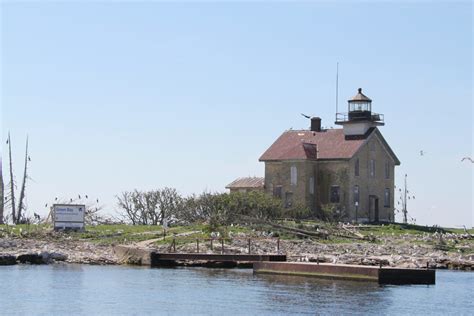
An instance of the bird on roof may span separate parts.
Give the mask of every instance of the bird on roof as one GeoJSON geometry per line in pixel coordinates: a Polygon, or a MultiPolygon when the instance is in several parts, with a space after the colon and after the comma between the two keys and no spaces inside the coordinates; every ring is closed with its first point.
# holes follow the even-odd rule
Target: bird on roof
{"type": "Polygon", "coordinates": [[[299,113],[304,117],[310,119],[311,117],[302,113],[299,113]]]}
{"type": "Polygon", "coordinates": [[[472,163],[474,163],[473,159],[470,157],[463,157],[461,160],[462,163],[464,160],[468,160],[472,163]]]}

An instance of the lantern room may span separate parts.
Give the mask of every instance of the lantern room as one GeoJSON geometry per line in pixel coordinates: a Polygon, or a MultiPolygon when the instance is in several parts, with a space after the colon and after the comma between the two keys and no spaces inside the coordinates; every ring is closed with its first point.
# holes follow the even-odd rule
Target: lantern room
{"type": "Polygon", "coordinates": [[[369,128],[384,125],[384,121],[383,114],[373,113],[372,110],[372,100],[362,93],[362,89],[360,87],[356,95],[348,101],[348,113],[336,113],[336,120],[335,124],[343,125],[345,135],[363,135],[369,128]]]}

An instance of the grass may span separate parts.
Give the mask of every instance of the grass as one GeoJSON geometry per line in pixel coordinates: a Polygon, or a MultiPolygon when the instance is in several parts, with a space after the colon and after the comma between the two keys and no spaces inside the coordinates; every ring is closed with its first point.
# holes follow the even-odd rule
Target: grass
{"type": "MultiPolygon", "coordinates": [[[[14,226],[6,225],[0,225],[0,237],[12,235],[19,237],[54,239],[68,238],[74,240],[82,240],[104,245],[117,244],[123,244],[161,238],[163,234],[162,226],[128,225],[107,225],[87,226],[85,232],[70,232],[55,234],[51,232],[51,225],[46,224],[34,225],[23,224],[14,226]]],[[[170,227],[167,231],[168,238],[158,241],[157,244],[169,244],[171,236],[182,233],[196,231],[200,232],[185,236],[175,236],[176,243],[194,243],[197,239],[209,239],[213,230],[218,231],[221,237],[228,238],[229,234],[235,236],[240,233],[244,233],[247,237],[257,237],[257,231],[270,231],[277,232],[280,238],[286,240],[302,239],[288,233],[265,225],[257,226],[222,226],[212,229],[208,225],[202,224],[193,224],[195,225],[170,227]]],[[[358,230],[365,235],[381,236],[386,235],[395,237],[405,235],[421,235],[437,231],[455,233],[464,233],[464,229],[443,228],[401,224],[387,224],[385,225],[365,225],[358,230]]],[[[282,221],[282,225],[314,231],[318,228],[329,229],[336,227],[324,222],[316,221],[282,221]]],[[[330,244],[365,242],[342,237],[333,237],[327,240],[318,240],[318,242],[330,244]]],[[[469,234],[474,234],[474,229],[468,229],[469,234]]],[[[473,243],[469,240],[468,244],[473,243]]]]}

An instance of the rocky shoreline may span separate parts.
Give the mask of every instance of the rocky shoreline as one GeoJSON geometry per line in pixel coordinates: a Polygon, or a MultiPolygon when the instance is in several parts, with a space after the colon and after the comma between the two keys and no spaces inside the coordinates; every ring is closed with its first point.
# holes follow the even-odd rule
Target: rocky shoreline
{"type": "MultiPolygon", "coordinates": [[[[464,246],[458,249],[448,251],[433,241],[440,240],[434,233],[416,236],[407,235],[401,236],[386,236],[378,237],[376,242],[355,241],[348,243],[329,243],[308,239],[279,240],[279,249],[281,254],[286,254],[289,261],[323,262],[368,265],[415,268],[452,269],[474,271],[474,250],[471,241],[468,247],[464,246]]],[[[65,237],[45,240],[28,238],[12,237],[0,238],[0,265],[68,263],[83,264],[110,265],[120,264],[124,263],[115,253],[113,244],[106,244],[94,243],[84,240],[74,240],[66,235],[65,237]]],[[[260,238],[252,240],[251,252],[255,254],[277,253],[277,238],[260,238]]],[[[248,253],[248,238],[235,238],[224,246],[225,253],[248,253]]],[[[220,242],[215,242],[212,251],[209,242],[202,242],[199,249],[201,253],[221,253],[220,242]]],[[[472,235],[451,234],[442,236],[444,244],[456,244],[456,240],[467,238],[472,238],[472,235]]],[[[158,244],[151,242],[146,249],[162,252],[170,252],[170,246],[166,243],[158,244]]],[[[192,242],[176,246],[176,252],[196,252],[196,244],[192,242]]],[[[143,244],[127,243],[131,247],[143,248],[143,244]]]]}
{"type": "Polygon", "coordinates": [[[24,263],[35,264],[67,263],[86,264],[95,264],[99,265],[108,264],[117,264],[118,262],[112,247],[108,246],[99,245],[83,241],[77,241],[67,240],[53,241],[19,238],[0,238],[0,265],[11,265],[24,263]]]}

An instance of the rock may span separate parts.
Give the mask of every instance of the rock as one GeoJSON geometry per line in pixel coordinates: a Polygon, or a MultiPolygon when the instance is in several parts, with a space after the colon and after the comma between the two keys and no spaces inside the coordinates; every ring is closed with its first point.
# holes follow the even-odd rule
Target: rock
{"type": "Polygon", "coordinates": [[[50,252],[50,258],[55,261],[66,261],[68,258],[69,257],[65,254],[56,252],[52,252],[51,254],[50,252]]]}
{"type": "Polygon", "coordinates": [[[42,254],[34,253],[25,253],[27,254],[22,254],[17,256],[17,261],[19,261],[21,263],[40,264],[45,264],[48,262],[44,260],[42,254]]]}
{"type": "Polygon", "coordinates": [[[18,262],[16,262],[16,257],[12,255],[0,255],[0,266],[9,265],[14,265],[18,262]]]}

